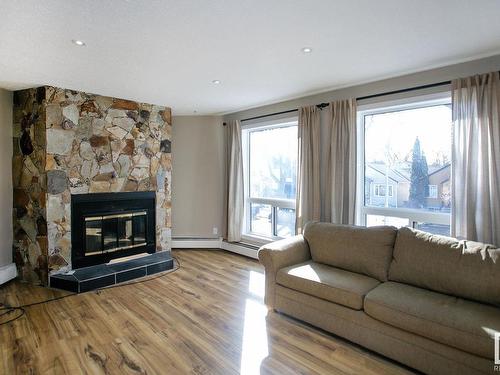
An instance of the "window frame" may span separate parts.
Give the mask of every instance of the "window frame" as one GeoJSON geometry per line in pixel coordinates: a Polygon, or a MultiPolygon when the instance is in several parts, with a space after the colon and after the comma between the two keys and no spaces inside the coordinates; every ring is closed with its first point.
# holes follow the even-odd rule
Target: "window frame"
{"type": "MultiPolygon", "coordinates": [[[[244,184],[244,220],[242,230],[242,239],[249,242],[260,243],[266,243],[285,238],[276,235],[277,231],[277,208],[296,209],[296,199],[270,198],[254,197],[250,197],[250,133],[259,131],[283,128],[294,126],[298,127],[298,116],[289,116],[285,117],[245,124],[242,125],[242,146],[243,162],[244,184]],[[273,233],[270,237],[262,234],[251,231],[251,204],[263,204],[271,206],[271,229],[273,233]]],[[[297,138],[297,155],[298,153],[298,136],[297,138]]]]}
{"type": "Polygon", "coordinates": [[[369,115],[422,108],[441,105],[451,105],[451,94],[448,90],[429,94],[417,95],[401,99],[358,105],[357,114],[357,167],[356,174],[357,178],[356,209],[356,224],[366,226],[366,219],[367,215],[375,215],[408,219],[411,227],[416,228],[419,223],[429,223],[445,225],[451,225],[451,213],[434,212],[408,208],[388,207],[377,207],[365,206],[365,155],[364,151],[365,143],[365,130],[364,117],[369,115]]]}

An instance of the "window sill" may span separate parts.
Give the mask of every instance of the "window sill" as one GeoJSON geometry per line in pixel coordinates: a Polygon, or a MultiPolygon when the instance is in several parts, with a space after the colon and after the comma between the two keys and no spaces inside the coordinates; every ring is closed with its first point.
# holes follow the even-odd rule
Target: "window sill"
{"type": "Polygon", "coordinates": [[[246,233],[241,235],[241,242],[249,243],[250,244],[260,246],[282,239],[283,238],[277,238],[279,237],[273,238],[265,237],[252,234],[248,234],[246,233]]]}
{"type": "MultiPolygon", "coordinates": [[[[389,216],[407,219],[417,222],[432,222],[432,223],[448,225],[450,224],[450,212],[432,211],[405,208],[366,206],[362,206],[360,209],[361,218],[365,215],[374,215],[389,216]]],[[[364,225],[363,221],[361,224],[364,225]]]]}

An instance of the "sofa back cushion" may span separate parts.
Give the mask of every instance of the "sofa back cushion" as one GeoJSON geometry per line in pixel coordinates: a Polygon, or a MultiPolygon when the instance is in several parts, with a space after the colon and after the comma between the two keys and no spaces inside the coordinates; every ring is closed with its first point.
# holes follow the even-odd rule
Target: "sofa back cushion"
{"type": "Polygon", "coordinates": [[[332,224],[328,223],[309,222],[304,229],[304,236],[309,245],[312,259],[317,262],[373,277],[380,281],[386,281],[391,260],[397,229],[393,227],[384,226],[367,228],[363,227],[332,224]]]}
{"type": "Polygon", "coordinates": [[[434,235],[424,232],[407,228],[401,228],[398,232],[389,274],[390,280],[404,283],[464,298],[492,304],[500,305],[500,249],[492,246],[470,241],[462,241],[452,238],[434,235]]]}

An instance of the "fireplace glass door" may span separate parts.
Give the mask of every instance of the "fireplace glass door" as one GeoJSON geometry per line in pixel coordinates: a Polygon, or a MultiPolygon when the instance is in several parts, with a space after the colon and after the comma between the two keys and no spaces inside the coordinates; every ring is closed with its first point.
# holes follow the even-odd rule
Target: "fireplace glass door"
{"type": "Polygon", "coordinates": [[[93,255],[111,252],[143,246],[147,244],[147,211],[137,211],[99,216],[93,216],[85,217],[85,256],[93,255]]]}

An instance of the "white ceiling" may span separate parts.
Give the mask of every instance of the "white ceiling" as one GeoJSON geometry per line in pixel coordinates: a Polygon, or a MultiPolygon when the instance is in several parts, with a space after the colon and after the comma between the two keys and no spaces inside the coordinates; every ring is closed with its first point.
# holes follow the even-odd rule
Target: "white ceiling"
{"type": "Polygon", "coordinates": [[[500,0],[342,0],[59,0],[0,0],[0,87],[16,89],[45,84],[169,106],[173,109],[175,115],[225,113],[353,84],[376,80],[500,53],[500,0]],[[71,39],[82,39],[86,47],[78,47],[71,43],[71,39]],[[302,54],[301,47],[312,47],[313,54],[302,54]],[[215,79],[222,80],[220,85],[212,84],[215,79]]]}

